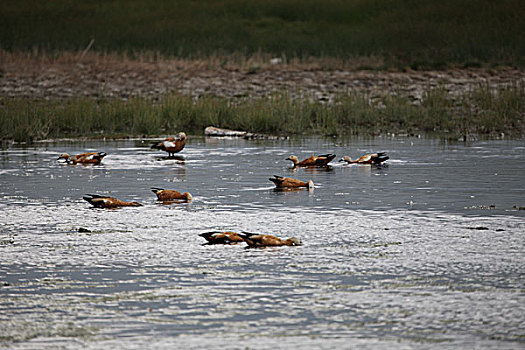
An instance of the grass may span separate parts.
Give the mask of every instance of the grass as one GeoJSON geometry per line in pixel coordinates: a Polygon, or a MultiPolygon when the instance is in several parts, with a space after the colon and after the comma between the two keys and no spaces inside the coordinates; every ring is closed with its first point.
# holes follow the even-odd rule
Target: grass
{"type": "Polygon", "coordinates": [[[196,101],[189,97],[180,95],[165,95],[157,101],[136,97],[128,100],[108,99],[73,98],[65,100],[33,100],[21,98],[5,98],[1,101],[0,116],[0,139],[20,141],[65,137],[112,137],[174,134],[182,130],[188,133],[201,134],[205,128],[210,125],[259,133],[286,135],[315,134],[330,135],[404,133],[435,133],[454,138],[467,134],[496,135],[503,133],[512,136],[522,137],[525,132],[525,85],[518,84],[492,91],[488,86],[480,86],[453,99],[442,88],[428,89],[420,104],[416,104],[402,93],[388,94],[372,98],[366,94],[338,95],[334,103],[311,102],[293,99],[285,93],[275,94],[268,98],[232,100],[211,96],[203,97],[196,101]]]}
{"type": "Polygon", "coordinates": [[[366,68],[381,69],[409,67],[413,69],[492,66],[507,65],[525,67],[525,20],[525,7],[522,0],[347,0],[276,0],[254,1],[230,0],[165,0],[151,1],[139,0],[45,1],[23,0],[4,0],[0,10],[0,49],[12,52],[20,51],[53,54],[65,51],[82,52],[94,40],[90,49],[102,53],[118,53],[133,56],[148,52],[163,56],[195,59],[206,57],[251,56],[262,53],[281,58],[286,62],[292,59],[335,58],[349,62],[348,68],[366,68]],[[372,64],[357,58],[370,56],[372,64]]]}

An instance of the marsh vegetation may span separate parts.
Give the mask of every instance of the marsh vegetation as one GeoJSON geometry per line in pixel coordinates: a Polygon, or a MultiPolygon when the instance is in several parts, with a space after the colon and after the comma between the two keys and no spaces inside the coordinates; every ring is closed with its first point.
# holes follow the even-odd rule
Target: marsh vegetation
{"type": "Polygon", "coordinates": [[[436,133],[442,136],[455,138],[471,134],[498,135],[502,133],[519,136],[525,131],[525,86],[521,84],[495,90],[483,86],[457,97],[453,98],[440,88],[427,91],[419,104],[402,94],[386,94],[372,99],[369,95],[357,94],[339,94],[331,104],[319,101],[293,99],[285,93],[274,94],[267,98],[230,100],[225,98],[205,96],[195,101],[191,97],[174,94],[162,96],[157,102],[137,96],[128,100],[77,98],[63,100],[50,100],[4,99],[0,114],[0,138],[21,141],[69,136],[95,137],[100,136],[158,135],[172,134],[182,130],[201,135],[205,127],[212,125],[224,128],[247,130],[253,132],[283,135],[319,134],[329,136],[360,134],[378,135],[387,132],[412,134],[425,133],[436,133]]]}
{"type": "Polygon", "coordinates": [[[0,9],[0,64],[1,105],[0,112],[0,138],[21,141],[59,137],[133,136],[170,134],[181,130],[199,134],[208,125],[260,133],[328,135],[432,132],[452,139],[470,134],[522,136],[525,132],[524,67],[525,44],[523,40],[525,9],[519,0],[498,1],[476,0],[459,3],[455,1],[342,1],[298,0],[253,2],[237,1],[145,1],[37,2],[23,0],[11,1],[0,9]],[[411,72],[429,69],[455,71],[466,71],[445,81],[437,74],[431,79],[425,74],[410,76],[411,72]],[[490,80],[513,66],[496,85],[490,80]],[[342,73],[366,71],[368,75],[349,76],[342,73]],[[449,90],[451,80],[461,88],[449,90]],[[474,68],[488,73],[479,78],[474,68]],[[393,78],[392,71],[407,75],[393,78]]]}

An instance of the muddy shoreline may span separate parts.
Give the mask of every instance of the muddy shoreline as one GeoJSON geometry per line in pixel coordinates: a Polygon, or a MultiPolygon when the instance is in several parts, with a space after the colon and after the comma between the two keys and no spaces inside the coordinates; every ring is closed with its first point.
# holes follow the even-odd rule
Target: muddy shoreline
{"type": "Polygon", "coordinates": [[[243,66],[221,65],[211,61],[157,60],[128,59],[112,56],[88,55],[81,57],[73,55],[56,58],[33,57],[2,53],[0,57],[0,98],[22,97],[33,99],[64,99],[76,97],[109,98],[125,99],[137,96],[155,99],[170,93],[177,93],[197,98],[206,94],[228,98],[261,97],[277,92],[286,92],[295,98],[329,101],[338,93],[365,93],[371,96],[395,93],[405,93],[416,103],[421,100],[426,90],[439,87],[446,89],[451,96],[460,95],[479,86],[501,87],[525,82],[525,70],[511,68],[489,69],[458,69],[439,71],[416,71],[408,70],[401,72],[375,71],[358,71],[339,69],[324,69],[320,64],[288,64],[261,62],[243,66]]]}

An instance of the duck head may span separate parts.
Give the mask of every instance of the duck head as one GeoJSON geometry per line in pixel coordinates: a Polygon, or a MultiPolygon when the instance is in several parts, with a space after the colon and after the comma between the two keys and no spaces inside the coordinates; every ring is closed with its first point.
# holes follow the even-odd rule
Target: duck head
{"type": "Polygon", "coordinates": [[[70,162],[70,160],[71,156],[67,153],[64,153],[60,155],[57,159],[58,160],[64,159],[66,163],[70,162]]]}
{"type": "Polygon", "coordinates": [[[313,190],[314,188],[314,184],[312,180],[308,180],[307,184],[307,188],[310,190],[313,190]]]}
{"type": "Polygon", "coordinates": [[[297,156],[293,155],[292,155],[287,158],[286,159],[286,160],[290,160],[291,161],[295,164],[299,163],[297,162],[299,161],[297,156]]]}
{"type": "Polygon", "coordinates": [[[186,192],[184,193],[183,194],[188,202],[192,201],[193,199],[192,195],[190,193],[186,192]]]}
{"type": "Polygon", "coordinates": [[[338,161],[341,162],[351,162],[351,158],[349,156],[345,156],[343,157],[338,161]]]}
{"type": "Polygon", "coordinates": [[[185,140],[186,138],[186,134],[183,132],[181,132],[177,134],[176,137],[179,140],[185,140]]]}
{"type": "Polygon", "coordinates": [[[297,237],[291,237],[287,240],[291,241],[292,245],[297,246],[301,245],[302,244],[299,238],[297,237]]]}

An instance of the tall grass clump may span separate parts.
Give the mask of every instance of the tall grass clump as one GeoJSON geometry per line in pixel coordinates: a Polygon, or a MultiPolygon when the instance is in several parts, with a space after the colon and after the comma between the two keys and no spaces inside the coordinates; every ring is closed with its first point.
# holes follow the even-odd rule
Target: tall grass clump
{"type": "Polygon", "coordinates": [[[457,96],[450,96],[444,88],[429,89],[418,103],[401,92],[376,96],[352,93],[337,95],[332,103],[318,101],[294,99],[286,93],[277,93],[265,98],[232,100],[224,98],[209,96],[194,100],[190,97],[174,94],[165,95],[158,102],[138,97],[127,100],[77,98],[65,100],[31,100],[19,98],[6,98],[1,101],[0,112],[0,138],[21,141],[28,141],[45,138],[76,137],[159,136],[183,131],[199,135],[208,125],[260,133],[294,135],[311,134],[324,135],[401,133],[435,133],[454,136],[474,133],[492,135],[503,133],[521,137],[525,132],[525,88],[523,83],[497,89],[482,86],[457,96]]]}
{"type": "Polygon", "coordinates": [[[497,133],[504,132],[508,130],[523,130],[525,123],[525,83],[513,85],[498,89],[493,89],[487,85],[483,85],[469,93],[469,102],[464,102],[464,114],[468,116],[468,119],[476,121],[475,128],[482,133],[497,133]]]}

